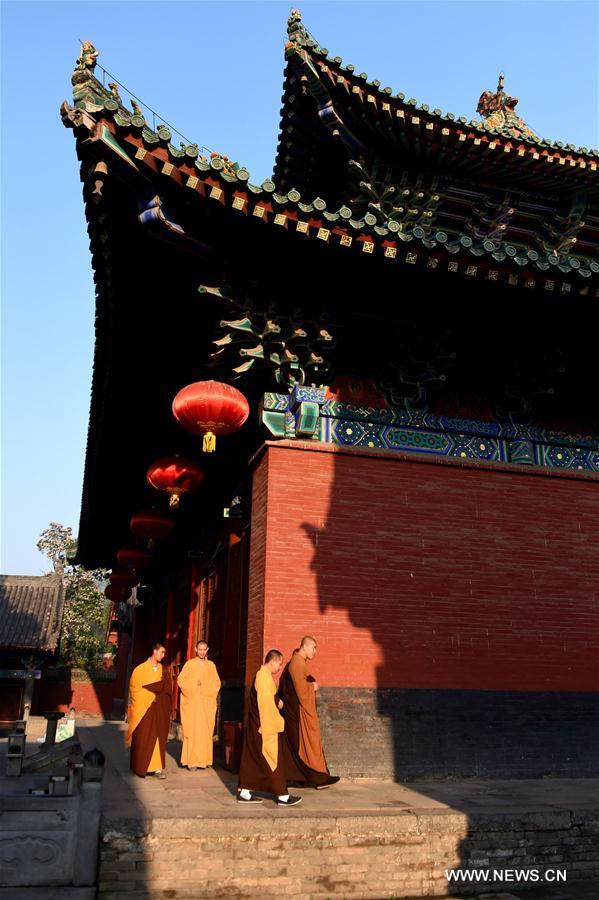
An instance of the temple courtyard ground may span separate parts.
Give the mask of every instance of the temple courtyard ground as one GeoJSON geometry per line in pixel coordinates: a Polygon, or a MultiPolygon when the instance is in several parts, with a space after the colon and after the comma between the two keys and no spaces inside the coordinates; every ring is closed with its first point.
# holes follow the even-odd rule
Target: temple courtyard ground
{"type": "Polygon", "coordinates": [[[97,745],[106,756],[99,897],[103,900],[157,898],[298,896],[312,898],[348,897],[378,898],[464,895],[448,885],[445,870],[500,870],[537,869],[566,870],[567,883],[538,883],[524,891],[513,881],[484,889],[470,885],[468,894],[489,898],[596,898],[599,894],[599,781],[591,779],[482,780],[391,782],[343,782],[327,791],[299,790],[303,804],[288,810],[277,808],[271,799],[256,807],[241,807],[235,802],[236,776],[219,769],[192,772],[179,768],[180,743],[170,742],[166,780],[140,779],[130,773],[121,723],[87,720],[78,727],[85,750],[97,745]]]}
{"type": "MultiPolygon", "coordinates": [[[[487,900],[595,900],[599,893],[599,781],[594,779],[462,780],[420,780],[407,783],[347,781],[325,791],[298,789],[304,801],[292,809],[278,809],[270,799],[254,807],[241,807],[235,802],[236,776],[217,768],[193,772],[179,768],[180,743],[169,742],[166,780],[139,779],[129,771],[123,723],[88,718],[78,722],[78,732],[84,751],[97,747],[106,755],[97,900],[191,900],[197,898],[296,897],[324,900],[328,898],[394,898],[475,896],[487,900]],[[467,879],[475,871],[483,881],[448,882],[449,870],[467,879]],[[523,882],[523,870],[537,873],[538,881],[523,882]]],[[[4,789],[16,789],[15,779],[10,786],[2,778],[4,789]]]]}

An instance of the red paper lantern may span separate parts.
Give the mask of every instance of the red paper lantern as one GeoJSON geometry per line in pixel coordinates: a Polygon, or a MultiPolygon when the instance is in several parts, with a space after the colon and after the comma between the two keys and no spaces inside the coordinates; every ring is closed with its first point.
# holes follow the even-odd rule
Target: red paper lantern
{"type": "Polygon", "coordinates": [[[127,546],[118,551],[116,555],[118,561],[124,568],[137,571],[148,567],[152,561],[152,557],[150,553],[136,546],[127,546]]]}
{"type": "Polygon", "coordinates": [[[108,584],[104,592],[106,597],[111,601],[117,603],[125,601],[132,595],[132,588],[113,584],[108,584]]]}
{"type": "Polygon", "coordinates": [[[177,507],[181,496],[199,489],[205,478],[205,473],[197,464],[190,460],[175,456],[158,459],[149,467],[146,475],[147,481],[153,488],[169,495],[169,505],[172,509],[177,507]]]}
{"type": "Polygon", "coordinates": [[[138,577],[130,571],[123,569],[114,568],[109,576],[109,583],[117,587],[132,588],[139,583],[138,577]]]}
{"type": "Polygon", "coordinates": [[[149,510],[135,514],[130,521],[130,528],[133,534],[148,541],[148,549],[152,549],[155,541],[167,538],[173,531],[175,524],[174,520],[168,516],[154,510],[149,510]]]}
{"type": "Polygon", "coordinates": [[[172,406],[173,415],[182,426],[192,432],[204,436],[203,449],[207,453],[215,450],[216,435],[224,435],[237,431],[247,420],[249,413],[249,403],[242,393],[228,384],[212,381],[206,381],[186,385],[174,398],[172,406]]]}

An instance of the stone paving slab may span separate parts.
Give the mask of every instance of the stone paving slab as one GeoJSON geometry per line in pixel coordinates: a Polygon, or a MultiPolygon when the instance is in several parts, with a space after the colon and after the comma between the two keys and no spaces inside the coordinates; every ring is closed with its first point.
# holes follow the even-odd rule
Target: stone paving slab
{"type": "Polygon", "coordinates": [[[234,801],[238,777],[222,770],[210,769],[191,772],[179,767],[180,744],[175,741],[169,742],[167,757],[167,780],[141,779],[129,771],[128,751],[124,745],[125,724],[88,719],[78,723],[79,736],[85,751],[96,745],[106,756],[104,818],[109,828],[127,823],[138,830],[149,820],[183,819],[188,822],[201,819],[278,820],[284,817],[329,819],[342,817],[431,816],[430,827],[434,828],[434,819],[439,819],[438,828],[446,816],[459,815],[481,819],[497,817],[504,828],[531,818],[560,826],[573,814],[587,812],[596,822],[599,818],[599,779],[558,779],[494,780],[470,779],[437,781],[421,780],[404,783],[344,780],[328,790],[296,789],[302,797],[302,805],[287,810],[278,808],[270,797],[260,806],[242,807],[234,801]]]}
{"type": "MultiPolygon", "coordinates": [[[[534,863],[561,834],[560,854],[572,875],[567,886],[534,888],[472,891],[481,900],[592,900],[599,896],[599,886],[593,881],[596,853],[588,854],[599,826],[599,779],[481,780],[421,780],[402,783],[344,780],[329,790],[298,789],[303,804],[291,809],[278,809],[270,797],[259,807],[242,807],[235,802],[237,776],[217,769],[191,772],[179,767],[180,743],[169,742],[166,780],[140,779],[130,773],[124,723],[88,719],[78,722],[78,735],[85,751],[96,746],[105,754],[101,895],[104,900],[195,900],[206,893],[191,892],[181,873],[181,860],[200,859],[217,880],[229,865],[243,866],[246,880],[258,879],[255,893],[236,893],[230,884],[212,896],[265,896],[259,884],[263,854],[281,875],[279,895],[291,893],[286,872],[287,856],[302,860],[304,881],[298,895],[317,900],[346,895],[339,878],[361,879],[364,887],[352,887],[351,898],[409,897],[422,887],[419,896],[446,893],[438,888],[438,866],[453,865],[463,854],[469,865],[479,865],[481,853],[500,866],[508,863],[496,848],[514,853],[509,866],[521,863],[517,854],[527,852],[534,863]],[[408,878],[416,862],[433,887],[408,878]],[[327,884],[319,890],[312,870],[326,874],[327,884]],[[384,879],[394,876],[401,889],[384,887],[384,879]],[[584,847],[571,847],[572,841],[583,841],[584,847]]],[[[0,789],[10,807],[14,791],[23,791],[26,779],[0,779],[0,789]]],[[[16,895],[6,900],[38,900],[38,896],[16,895]]]]}

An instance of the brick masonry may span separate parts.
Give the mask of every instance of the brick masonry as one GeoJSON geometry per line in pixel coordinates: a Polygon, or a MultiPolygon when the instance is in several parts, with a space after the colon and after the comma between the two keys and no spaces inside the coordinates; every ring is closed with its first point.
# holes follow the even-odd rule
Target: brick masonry
{"type": "Polygon", "coordinates": [[[552,776],[583,777],[597,772],[599,737],[599,698],[598,694],[573,692],[451,691],[338,688],[324,687],[319,700],[319,712],[327,761],[331,770],[352,777],[396,778],[401,781],[430,776],[509,778],[552,776]]]}
{"type": "Polygon", "coordinates": [[[45,672],[35,692],[33,702],[33,714],[40,715],[46,710],[59,710],[67,713],[73,706],[78,716],[97,716],[110,717],[115,693],[115,672],[102,670],[89,672],[78,670],[59,669],[45,672]]]}
{"type": "MultiPolygon", "coordinates": [[[[182,900],[192,898],[297,896],[320,900],[334,896],[380,900],[384,898],[436,896],[480,893],[480,887],[448,888],[444,870],[454,868],[513,868],[566,869],[567,885],[592,883],[599,879],[599,817],[596,811],[558,811],[468,816],[450,809],[432,812],[374,816],[318,817],[289,816],[265,819],[233,819],[154,819],[149,831],[134,833],[104,822],[98,900],[182,900]]],[[[503,883],[498,890],[510,890],[503,883]]]]}
{"type": "Polygon", "coordinates": [[[319,445],[281,443],[268,446],[255,462],[252,529],[247,681],[253,676],[264,650],[274,645],[289,655],[303,633],[314,633],[320,645],[313,672],[323,688],[323,718],[333,756],[344,770],[347,758],[367,774],[368,764],[377,775],[500,773],[588,772],[598,767],[587,746],[590,734],[599,720],[596,703],[599,684],[599,545],[597,538],[597,479],[569,473],[507,468],[498,465],[326,449],[319,445]]]}

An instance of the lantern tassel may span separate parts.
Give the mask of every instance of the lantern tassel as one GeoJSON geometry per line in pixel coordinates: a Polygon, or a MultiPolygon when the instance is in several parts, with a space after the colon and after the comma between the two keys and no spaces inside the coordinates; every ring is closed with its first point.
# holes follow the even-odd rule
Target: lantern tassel
{"type": "Polygon", "coordinates": [[[208,431],[204,434],[203,441],[203,452],[214,452],[216,445],[216,436],[212,431],[208,431]]]}
{"type": "Polygon", "coordinates": [[[174,509],[178,508],[180,500],[180,498],[178,494],[171,494],[169,498],[169,507],[170,509],[174,509]]]}

